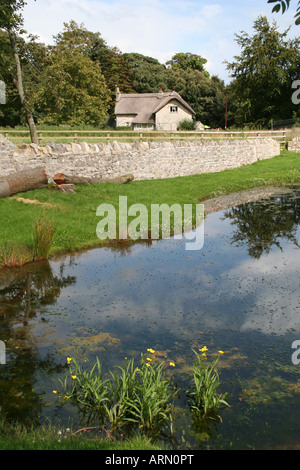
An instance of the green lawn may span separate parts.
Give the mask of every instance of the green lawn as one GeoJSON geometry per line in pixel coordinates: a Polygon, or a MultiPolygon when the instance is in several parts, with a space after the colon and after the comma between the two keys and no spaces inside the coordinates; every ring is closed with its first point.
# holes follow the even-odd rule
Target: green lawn
{"type": "Polygon", "coordinates": [[[35,221],[41,216],[53,221],[56,231],[51,249],[50,256],[58,252],[99,246],[101,242],[96,235],[96,228],[100,218],[96,216],[97,207],[104,203],[112,204],[118,211],[119,196],[128,196],[128,207],[135,203],[145,204],[150,214],[151,204],[195,204],[209,198],[230,193],[261,186],[283,186],[287,184],[300,184],[300,154],[284,151],[281,156],[242,167],[237,169],[214,173],[160,180],[134,181],[125,185],[118,185],[111,183],[90,186],[76,185],[76,194],[63,194],[56,190],[36,190],[6,198],[0,199],[0,218],[1,222],[0,245],[2,249],[9,242],[21,247],[33,247],[33,229],[35,221]],[[19,197],[50,203],[53,207],[48,207],[18,202],[19,197]]]}

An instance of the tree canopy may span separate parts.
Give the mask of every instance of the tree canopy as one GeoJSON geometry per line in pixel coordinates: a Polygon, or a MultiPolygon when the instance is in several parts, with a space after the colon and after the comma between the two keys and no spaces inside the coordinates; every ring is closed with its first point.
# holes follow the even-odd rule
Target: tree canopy
{"type": "MultiPolygon", "coordinates": [[[[211,76],[205,68],[207,61],[202,55],[189,52],[177,52],[164,64],[155,58],[135,52],[123,53],[116,47],[108,45],[99,32],[91,32],[82,24],[77,24],[74,20],[64,24],[63,30],[56,35],[52,46],[46,46],[36,37],[23,35],[22,9],[26,2],[21,0],[3,0],[0,4],[0,79],[6,83],[6,104],[0,106],[0,126],[13,126],[27,122],[30,115],[39,124],[44,123],[56,125],[66,124],[76,126],[85,124],[102,127],[109,123],[113,123],[116,87],[123,93],[147,93],[158,92],[161,87],[166,92],[177,91],[196,112],[195,119],[213,128],[224,127],[226,105],[228,101],[228,126],[269,127],[271,119],[289,119],[300,115],[300,109],[292,101],[292,83],[299,78],[300,60],[300,39],[288,40],[288,31],[280,32],[275,22],[271,25],[264,16],[254,21],[253,34],[241,32],[234,37],[242,52],[226,64],[232,80],[228,86],[217,76],[211,76]]],[[[290,2],[274,0],[274,11],[286,11],[290,2]]]]}
{"type": "Polygon", "coordinates": [[[271,119],[287,119],[299,111],[291,100],[291,87],[294,80],[298,77],[300,66],[300,38],[292,40],[287,39],[288,31],[280,33],[275,21],[271,26],[266,17],[259,17],[254,23],[254,32],[252,36],[245,32],[236,35],[236,41],[241,49],[241,54],[234,57],[234,62],[226,64],[233,79],[230,93],[236,109],[235,124],[239,125],[262,126],[269,126],[271,119]]]}

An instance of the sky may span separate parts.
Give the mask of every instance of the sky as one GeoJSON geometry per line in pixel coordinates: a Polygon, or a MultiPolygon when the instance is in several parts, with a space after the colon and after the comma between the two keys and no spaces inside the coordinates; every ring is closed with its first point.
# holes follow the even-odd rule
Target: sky
{"type": "Polygon", "coordinates": [[[42,43],[53,44],[53,37],[63,30],[63,24],[74,20],[90,31],[99,32],[109,46],[117,47],[121,52],[136,52],[156,58],[162,63],[166,63],[176,52],[188,52],[200,55],[207,59],[206,68],[211,75],[217,75],[227,83],[231,80],[224,61],[231,62],[234,56],[240,54],[240,49],[235,40],[235,35],[243,31],[252,34],[254,21],[261,15],[266,16],[271,24],[275,20],[281,33],[291,26],[289,37],[292,38],[300,35],[300,26],[294,25],[294,17],[297,1],[293,1],[289,10],[285,15],[272,13],[272,6],[265,0],[217,0],[210,2],[205,0],[53,0],[27,0],[27,6],[23,9],[24,25],[28,33],[37,35],[42,43]]]}

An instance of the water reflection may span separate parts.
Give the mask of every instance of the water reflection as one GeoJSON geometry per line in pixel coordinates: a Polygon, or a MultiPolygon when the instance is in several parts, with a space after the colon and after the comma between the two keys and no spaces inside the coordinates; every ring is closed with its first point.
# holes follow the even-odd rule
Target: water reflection
{"type": "Polygon", "coordinates": [[[37,371],[42,371],[47,374],[62,369],[53,364],[51,357],[40,358],[39,341],[36,330],[37,323],[36,318],[37,314],[42,312],[47,305],[54,304],[60,296],[62,289],[76,282],[76,277],[72,276],[64,277],[62,264],[60,277],[54,275],[49,261],[32,264],[13,270],[0,270],[0,293],[1,297],[0,310],[0,330],[1,340],[6,342],[6,366],[1,368],[0,383],[0,397],[1,409],[6,411],[10,417],[23,419],[29,422],[41,412],[42,402],[40,394],[34,391],[37,371]]]}
{"type": "Polygon", "coordinates": [[[248,248],[248,255],[258,260],[263,253],[269,253],[272,247],[275,246],[281,249],[282,240],[287,240],[293,242],[298,249],[297,232],[300,219],[300,196],[298,192],[290,192],[292,193],[283,194],[279,197],[273,197],[257,203],[243,204],[225,211],[223,216],[230,220],[232,225],[236,226],[231,238],[233,243],[237,245],[245,244],[248,248]]]}
{"type": "MultiPolygon", "coordinates": [[[[54,413],[53,389],[57,389],[59,377],[65,377],[66,355],[78,353],[92,360],[99,356],[106,370],[124,363],[126,357],[137,357],[149,347],[159,351],[160,357],[177,365],[172,371],[184,389],[193,355],[192,348],[207,345],[210,351],[226,350],[222,363],[229,378],[230,402],[236,404],[230,409],[226,433],[232,440],[237,432],[241,443],[243,430],[236,424],[242,405],[252,420],[252,410],[243,394],[242,379],[247,378],[248,389],[261,374],[273,374],[272,365],[282,360],[286,371],[291,365],[291,343],[300,333],[299,312],[299,293],[300,190],[292,194],[284,193],[269,200],[239,205],[231,209],[210,214],[205,221],[205,241],[203,249],[197,252],[187,252],[182,241],[171,240],[103,248],[42,263],[34,264],[15,270],[0,271],[0,339],[6,341],[8,357],[5,366],[0,365],[0,406],[12,416],[17,416],[29,421],[41,413],[46,415],[54,413]]],[[[182,419],[194,439],[201,439],[184,413],[182,419]]],[[[254,423],[251,436],[245,436],[245,442],[250,442],[257,434],[254,423]]],[[[277,417],[276,407],[269,410],[273,420],[277,417]]],[[[281,386],[269,379],[275,388],[281,386]]],[[[212,433],[201,430],[201,435],[212,433]]]]}

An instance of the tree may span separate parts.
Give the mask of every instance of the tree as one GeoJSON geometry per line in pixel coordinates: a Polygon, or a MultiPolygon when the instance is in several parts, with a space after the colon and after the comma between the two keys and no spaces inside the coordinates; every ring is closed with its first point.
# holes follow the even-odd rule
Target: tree
{"type": "Polygon", "coordinates": [[[55,37],[56,44],[60,49],[67,50],[79,51],[89,57],[94,63],[98,64],[105,79],[107,87],[110,90],[111,102],[110,112],[113,112],[114,102],[116,90],[116,86],[119,86],[123,93],[128,93],[133,92],[133,74],[129,63],[118,48],[108,46],[106,42],[101,36],[100,32],[92,32],[87,30],[83,24],[79,25],[73,20],[68,23],[64,23],[64,30],[55,37]]]}
{"type": "Polygon", "coordinates": [[[290,118],[296,109],[291,100],[291,85],[298,75],[300,63],[300,39],[286,40],[288,32],[280,33],[275,22],[270,26],[266,17],[259,17],[254,23],[254,29],[255,33],[251,36],[243,31],[240,35],[236,35],[236,40],[242,50],[240,56],[234,56],[235,61],[226,65],[234,80],[231,86],[232,98],[236,104],[237,114],[234,123],[240,126],[245,125],[267,127],[272,119],[285,119],[290,118]]]}
{"type": "Polygon", "coordinates": [[[194,54],[187,52],[189,53],[177,53],[173,56],[171,60],[166,63],[166,65],[171,67],[172,68],[177,68],[185,70],[190,69],[197,70],[206,73],[209,77],[209,73],[205,70],[204,66],[207,62],[207,60],[199,55],[194,54]]]}
{"type": "MultiPolygon", "coordinates": [[[[122,55],[129,64],[133,75],[133,84],[134,92],[139,93],[158,93],[161,87],[165,91],[169,91],[167,81],[167,70],[165,66],[160,63],[157,59],[137,53],[126,53],[122,55]]],[[[122,90],[120,86],[121,92],[122,90]]]]}
{"type": "Polygon", "coordinates": [[[110,101],[110,95],[100,68],[97,63],[93,63],[87,55],[81,53],[80,50],[64,49],[58,47],[54,47],[49,55],[47,64],[43,72],[41,79],[41,85],[36,97],[36,104],[37,108],[40,112],[42,122],[55,125],[64,124],[75,126],[77,125],[88,124],[95,126],[102,126],[106,123],[108,116],[108,109],[110,101]]]}
{"type": "Polygon", "coordinates": [[[14,58],[15,64],[15,72],[13,75],[13,81],[17,89],[21,104],[23,110],[30,130],[31,140],[34,143],[38,144],[38,138],[35,124],[31,108],[27,99],[24,91],[22,71],[19,53],[19,46],[18,35],[22,33],[23,19],[20,11],[27,3],[23,0],[1,0],[0,9],[0,29],[5,31],[8,35],[10,48],[14,58]]]}
{"type": "MultiPolygon", "coordinates": [[[[282,11],[282,15],[283,14],[289,9],[290,5],[290,0],[268,0],[268,3],[273,4],[271,3],[276,3],[276,4],[273,8],[272,12],[274,13],[274,12],[278,13],[278,12],[282,11]]],[[[298,25],[300,24],[300,1],[298,1],[298,4],[295,17],[295,24],[298,25]]]]}

